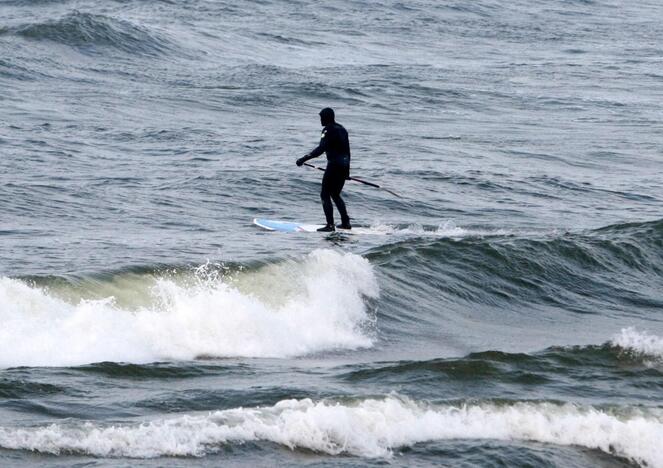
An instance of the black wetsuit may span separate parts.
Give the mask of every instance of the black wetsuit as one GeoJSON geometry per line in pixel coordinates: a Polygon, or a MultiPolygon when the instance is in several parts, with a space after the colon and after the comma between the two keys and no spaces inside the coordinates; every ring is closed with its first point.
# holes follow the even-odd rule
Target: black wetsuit
{"type": "Polygon", "coordinates": [[[349,227],[350,223],[345,204],[340,194],[349,175],[351,158],[348,134],[344,127],[334,121],[323,128],[319,145],[301,160],[306,160],[320,156],[322,153],[326,153],[328,163],[322,181],[322,187],[320,195],[328,227],[334,225],[332,199],[340,214],[342,224],[349,227]]]}

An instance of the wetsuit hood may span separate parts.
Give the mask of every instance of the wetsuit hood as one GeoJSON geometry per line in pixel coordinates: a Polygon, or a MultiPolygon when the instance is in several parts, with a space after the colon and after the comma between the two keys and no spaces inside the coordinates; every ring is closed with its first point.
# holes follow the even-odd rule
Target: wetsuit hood
{"type": "Polygon", "coordinates": [[[325,108],[320,111],[319,116],[320,114],[321,125],[325,127],[334,123],[335,121],[335,115],[333,109],[329,108],[325,108]]]}

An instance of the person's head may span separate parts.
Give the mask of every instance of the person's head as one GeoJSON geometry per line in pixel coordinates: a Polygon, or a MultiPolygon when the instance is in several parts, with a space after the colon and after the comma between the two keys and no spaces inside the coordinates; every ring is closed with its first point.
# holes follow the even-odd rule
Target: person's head
{"type": "Polygon", "coordinates": [[[320,111],[319,116],[320,114],[320,121],[322,126],[326,126],[334,123],[335,121],[335,115],[333,109],[329,108],[325,108],[320,111]]]}

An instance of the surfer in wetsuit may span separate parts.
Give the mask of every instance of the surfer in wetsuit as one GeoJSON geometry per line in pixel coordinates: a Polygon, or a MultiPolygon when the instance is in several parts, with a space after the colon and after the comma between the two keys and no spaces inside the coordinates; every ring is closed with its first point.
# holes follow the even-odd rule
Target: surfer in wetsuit
{"type": "Polygon", "coordinates": [[[341,216],[341,223],[337,226],[342,229],[351,229],[350,219],[347,213],[346,207],[341,195],[345,180],[349,178],[350,164],[350,151],[348,134],[343,126],[335,122],[335,115],[332,108],[324,108],[320,113],[320,121],[323,128],[319,145],[306,155],[296,161],[297,166],[301,166],[308,160],[319,156],[326,152],[327,166],[322,179],[322,186],[320,195],[326,220],[326,225],[317,231],[328,232],[335,231],[332,200],[336,206],[341,216]]]}

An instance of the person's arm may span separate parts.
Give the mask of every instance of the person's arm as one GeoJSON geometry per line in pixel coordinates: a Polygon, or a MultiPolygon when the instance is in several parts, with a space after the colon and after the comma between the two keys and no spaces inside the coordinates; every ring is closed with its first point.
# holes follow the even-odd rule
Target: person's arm
{"type": "Polygon", "coordinates": [[[326,151],[327,141],[327,130],[323,129],[320,142],[318,146],[303,157],[298,159],[295,163],[299,166],[303,165],[306,161],[319,156],[326,151]]]}

